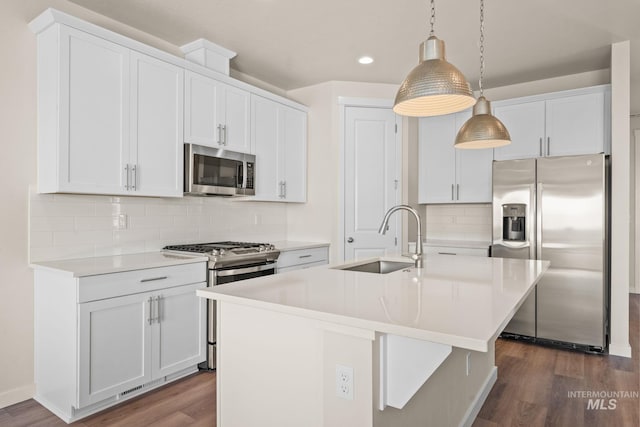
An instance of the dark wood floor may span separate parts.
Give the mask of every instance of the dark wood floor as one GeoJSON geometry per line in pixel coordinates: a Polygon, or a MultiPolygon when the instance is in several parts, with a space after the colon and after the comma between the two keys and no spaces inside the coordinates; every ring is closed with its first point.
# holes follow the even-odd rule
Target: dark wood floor
{"type": "MultiPolygon", "coordinates": [[[[590,355],[499,339],[496,346],[496,364],[498,368],[498,379],[474,423],[474,427],[518,426],[581,427],[640,427],[640,400],[636,398],[617,398],[615,409],[587,409],[588,398],[569,397],[569,392],[640,392],[640,295],[630,295],[630,330],[633,359],[610,356],[590,355]]],[[[194,426],[215,426],[215,373],[204,372],[186,378],[77,422],[73,426],[152,426],[169,427],[194,426]]],[[[67,425],[32,399],[0,410],[0,426],[14,427],[29,426],[63,426],[67,425]]],[[[610,405],[607,398],[604,406],[610,405]]]]}

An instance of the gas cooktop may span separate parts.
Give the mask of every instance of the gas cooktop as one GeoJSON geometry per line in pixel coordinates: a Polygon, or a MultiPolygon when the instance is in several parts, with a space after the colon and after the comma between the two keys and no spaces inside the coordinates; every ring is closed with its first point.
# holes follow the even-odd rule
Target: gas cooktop
{"type": "Polygon", "coordinates": [[[218,268],[230,266],[246,265],[247,264],[273,261],[277,260],[280,252],[271,244],[263,243],[223,241],[218,242],[187,244],[165,246],[162,250],[170,252],[207,255],[209,258],[209,268],[218,268]]]}

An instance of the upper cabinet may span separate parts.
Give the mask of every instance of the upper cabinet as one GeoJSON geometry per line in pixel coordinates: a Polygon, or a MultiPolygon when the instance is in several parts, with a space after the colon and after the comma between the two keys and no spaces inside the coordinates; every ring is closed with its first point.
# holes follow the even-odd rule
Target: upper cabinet
{"type": "Polygon", "coordinates": [[[255,149],[256,161],[256,200],[292,202],[306,202],[306,171],[307,113],[291,107],[257,95],[251,95],[251,125],[252,145],[255,149]]]}
{"type": "Polygon", "coordinates": [[[253,153],[250,137],[250,92],[190,71],[186,71],[185,98],[185,115],[184,142],[219,148],[224,148],[234,151],[249,153],[253,153]]]}
{"type": "Polygon", "coordinates": [[[38,188],[40,192],[57,192],[157,196],[182,196],[182,163],[183,69],[67,26],[54,25],[38,35],[38,188]]]}
{"type": "Polygon", "coordinates": [[[494,102],[494,115],[502,121],[509,131],[512,138],[512,144],[494,150],[496,160],[602,153],[610,153],[610,90],[608,85],[587,88],[523,98],[494,102]]]}
{"type": "Polygon", "coordinates": [[[471,112],[468,110],[463,112],[441,116],[428,117],[419,119],[419,203],[490,203],[492,199],[492,186],[491,177],[493,154],[493,150],[480,150],[454,149],[455,138],[459,129],[471,116],[471,112]]]}
{"type": "Polygon", "coordinates": [[[255,200],[306,201],[306,107],[287,99],[234,79],[217,70],[206,68],[203,64],[178,57],[53,9],[48,9],[28,24],[38,39],[38,192],[43,193],[75,193],[167,197],[181,197],[183,193],[183,147],[185,142],[239,152],[256,154],[255,144],[261,144],[257,170],[266,184],[256,183],[263,197],[255,200]],[[256,123],[252,124],[251,96],[263,99],[266,106],[255,114],[256,123]],[[252,126],[255,132],[267,132],[251,136],[252,126]]]}

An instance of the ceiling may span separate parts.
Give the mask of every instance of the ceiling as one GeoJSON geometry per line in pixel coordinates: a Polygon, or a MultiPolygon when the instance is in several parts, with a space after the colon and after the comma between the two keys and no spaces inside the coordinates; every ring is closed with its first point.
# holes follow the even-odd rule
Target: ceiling
{"type": "MultiPolygon", "coordinates": [[[[399,84],[418,61],[418,46],[428,36],[430,7],[426,0],[138,0],[69,0],[77,4],[151,34],[178,46],[202,37],[238,53],[231,63],[232,68],[286,90],[307,86],[332,80],[390,83],[399,84]],[[375,63],[365,66],[357,63],[357,58],[365,54],[374,57],[375,63]]],[[[488,88],[607,68],[610,60],[610,44],[626,40],[631,40],[632,113],[640,114],[640,0],[536,0],[485,0],[485,68],[484,87],[488,88]]],[[[435,34],[446,43],[447,59],[464,73],[476,89],[479,72],[479,0],[441,0],[436,3],[435,34]]]]}

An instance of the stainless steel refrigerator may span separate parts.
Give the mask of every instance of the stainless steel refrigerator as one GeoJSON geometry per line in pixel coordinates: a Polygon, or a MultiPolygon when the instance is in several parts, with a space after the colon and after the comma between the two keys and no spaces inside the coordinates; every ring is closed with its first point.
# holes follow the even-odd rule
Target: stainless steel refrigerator
{"type": "Polygon", "coordinates": [[[493,228],[492,257],[546,259],[552,263],[534,291],[504,330],[504,334],[591,351],[605,351],[608,343],[608,307],[610,283],[609,194],[609,158],[603,154],[578,156],[499,161],[493,162],[493,228]]]}

